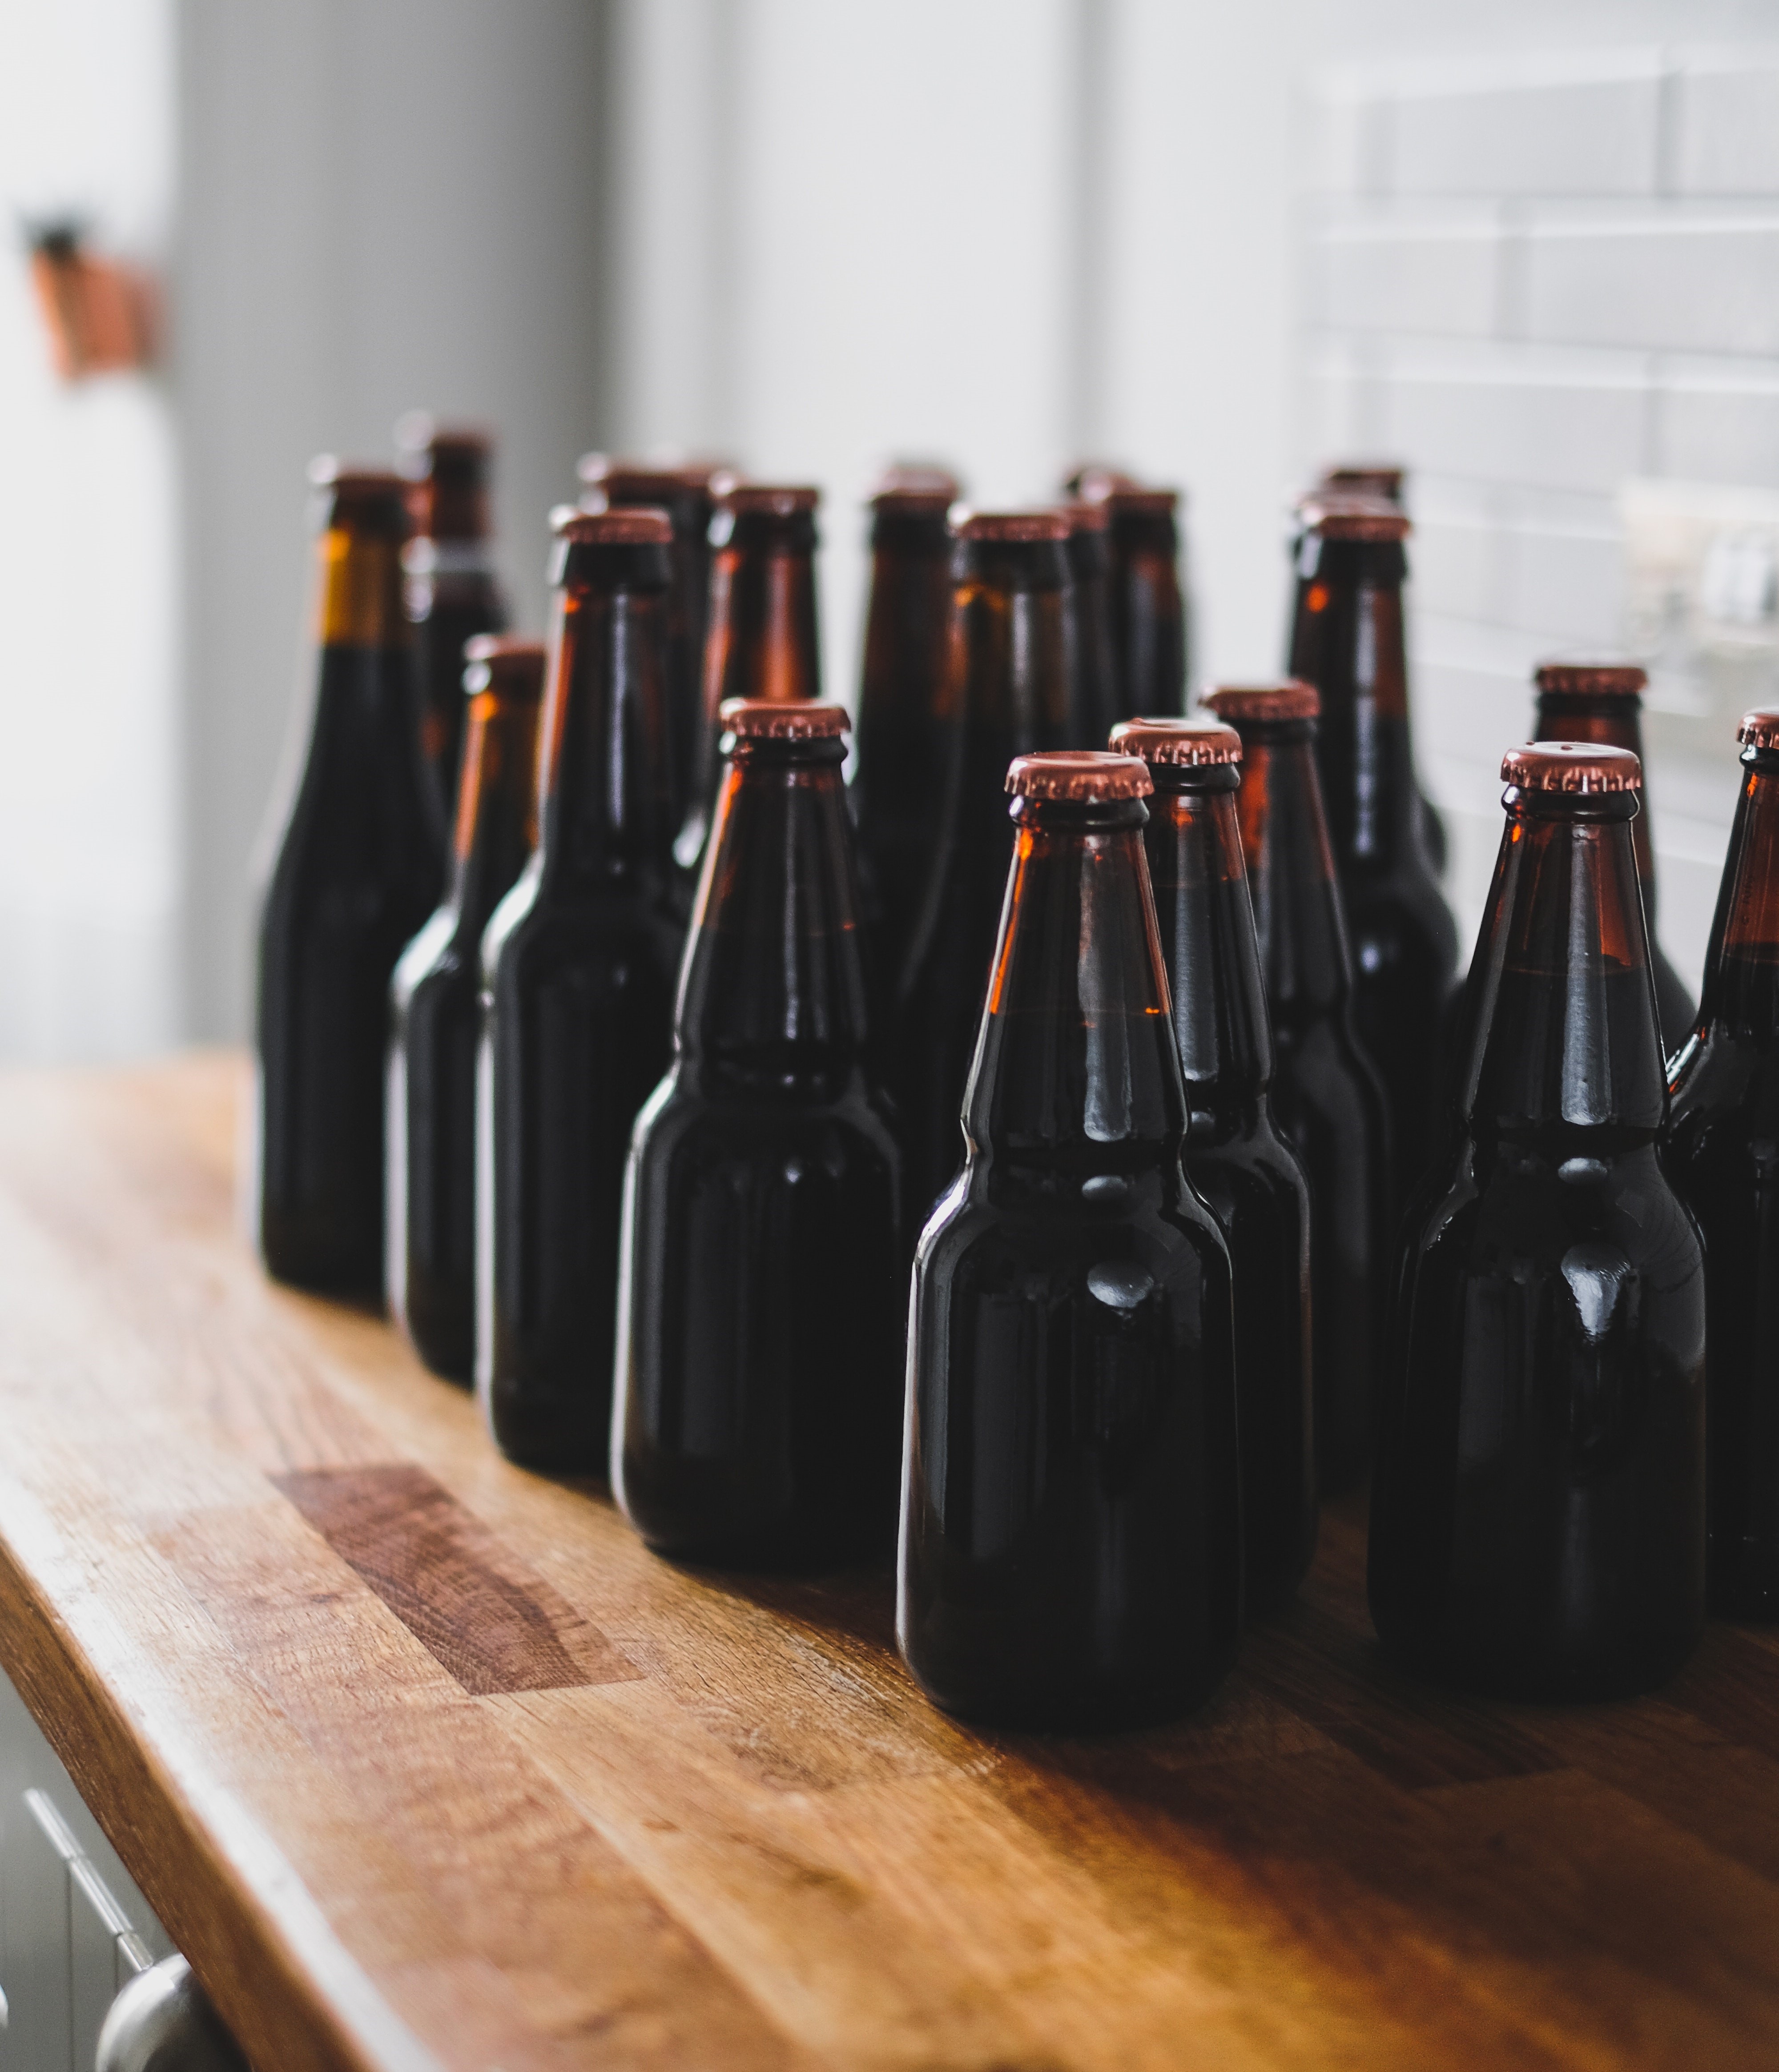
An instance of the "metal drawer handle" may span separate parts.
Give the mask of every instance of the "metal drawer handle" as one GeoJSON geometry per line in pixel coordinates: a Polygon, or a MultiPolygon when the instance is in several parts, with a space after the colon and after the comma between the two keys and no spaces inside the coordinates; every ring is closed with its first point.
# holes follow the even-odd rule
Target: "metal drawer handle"
{"type": "Polygon", "coordinates": [[[98,2037],[95,2072],[250,2072],[247,2063],[182,1955],[174,1955],[150,1967],[126,1984],[107,2013],[98,2037]]]}

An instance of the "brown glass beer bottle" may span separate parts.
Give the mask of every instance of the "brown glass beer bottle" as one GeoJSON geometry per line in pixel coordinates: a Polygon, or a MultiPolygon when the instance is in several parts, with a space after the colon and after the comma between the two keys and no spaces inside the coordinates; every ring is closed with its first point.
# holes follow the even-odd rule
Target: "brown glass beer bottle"
{"type": "Polygon", "coordinates": [[[1180,716],[1184,713],[1188,645],[1184,604],[1180,576],[1179,495],[1173,490],[1135,487],[1126,478],[1102,471],[1089,471],[1081,479],[1084,498],[1104,503],[1110,519],[1110,618],[1115,717],[1180,716]]]}
{"type": "Polygon", "coordinates": [[[612,1475],[626,1517],[662,1553],[724,1564],[817,1567],[887,1553],[894,1537],[902,1404],[901,1337],[907,1295],[899,1230],[898,1157],[886,1098],[871,1075],[852,832],[842,774],[846,715],[837,705],[734,703],[723,707],[725,768],[679,991],[673,1066],[637,1120],[627,1178],[612,1475]]]}
{"type": "Polygon", "coordinates": [[[496,1439],[511,1457],[542,1470],[603,1474],[607,1456],[623,1174],[633,1120],[669,1061],[673,993],[684,933],[673,913],[673,814],[665,739],[671,525],[665,512],[624,509],[563,516],[557,527],[553,616],[539,755],[538,849],[485,931],[477,1108],[477,1385],[496,1439]]]}
{"type": "Polygon", "coordinates": [[[731,472],[724,464],[702,461],[672,467],[594,454],[585,454],[579,462],[581,508],[587,512],[644,506],[666,510],[673,526],[672,575],[669,598],[668,731],[676,811],[682,819],[690,799],[692,763],[700,726],[704,653],[710,583],[710,525],[714,506],[714,479],[731,472]]]}
{"type": "Polygon", "coordinates": [[[1290,1596],[1306,1572],[1316,1543],[1317,1507],[1312,1433],[1310,1198],[1301,1164],[1274,1123],[1270,1103],[1274,1047],[1236,810],[1242,746],[1232,727],[1205,719],[1125,722],[1113,731],[1113,749],[1143,758],[1155,787],[1144,837],[1188,1100],[1184,1162],[1188,1180],[1216,1215],[1230,1252],[1233,1283],[1247,1600],[1250,1612],[1264,1612],[1290,1596]]]}
{"type": "Polygon", "coordinates": [[[434,1372],[466,1384],[472,1379],[475,1344],[475,1107],[483,931],[530,854],[535,836],[536,742],[546,649],[540,642],[483,634],[465,645],[467,718],[460,771],[452,875],[444,902],[402,953],[392,978],[389,1093],[387,1103],[389,1213],[386,1262],[389,1308],[423,1361],[434,1372]]]}
{"type": "Polygon", "coordinates": [[[946,738],[941,709],[951,592],[951,540],[946,517],[957,486],[945,475],[910,484],[908,471],[899,471],[871,499],[871,574],[857,737],[858,771],[852,786],[862,864],[869,884],[873,964],[879,981],[892,988],[901,969],[920,911],[942,804],[946,738]]]}
{"type": "Polygon", "coordinates": [[[932,850],[923,906],[898,999],[896,1088],[902,1133],[904,1194],[911,1240],[962,1161],[959,1115],[1004,894],[1014,830],[1006,812],[1003,787],[1009,761],[1021,753],[1063,748],[1069,740],[1070,684],[1066,622],[1068,520],[1059,511],[959,513],[944,696],[946,748],[939,830],[932,850]]]}
{"type": "Polygon", "coordinates": [[[455,801],[465,706],[463,689],[465,643],[477,634],[500,631],[507,623],[506,610],[492,562],[489,498],[491,441],[480,431],[439,426],[425,413],[412,413],[397,423],[397,471],[410,483],[409,505],[414,532],[404,550],[406,604],[414,631],[414,657],[420,684],[422,740],[447,815],[455,801]]]}
{"type": "Polygon", "coordinates": [[[1080,752],[1018,758],[1008,775],[1019,834],[966,1106],[966,1168],[923,1231],[914,1268],[897,1634],[907,1665],[935,1704],[974,1720],[1028,1727],[1110,1727],[1171,1716],[1204,1700],[1234,1661],[1241,1617],[1242,1527],[1229,1268],[1224,1239],[1181,1170],[1185,1100],[1142,837],[1148,774],[1136,758],[1080,752]]]}
{"type": "Polygon", "coordinates": [[[1067,558],[1070,576],[1071,672],[1070,746],[1097,748],[1119,716],[1115,699],[1111,617],[1112,567],[1110,510],[1105,500],[1076,500],[1062,507],[1070,524],[1067,558]]]}
{"type": "Polygon", "coordinates": [[[1392,510],[1332,502],[1308,506],[1300,561],[1301,592],[1291,646],[1291,674],[1317,687],[1322,703],[1316,744],[1331,838],[1354,961],[1354,1017],[1361,1040],[1382,1076],[1390,1101],[1397,1200],[1406,1202],[1434,1153],[1443,1082],[1439,1062],[1442,1018],[1457,964],[1456,931],[1423,845],[1410,730],[1402,601],[1407,520],[1392,510]]]}
{"type": "Polygon", "coordinates": [[[384,1085],[389,979],[397,956],[439,898],[445,837],[436,791],[421,752],[409,623],[403,608],[400,556],[408,527],[405,483],[393,473],[344,468],[326,458],[310,471],[320,500],[318,680],[306,760],[284,823],[260,916],[257,969],[256,1138],[258,1244],[269,1272],[299,1285],[381,1300],[384,1285],[384,1085]]]}
{"type": "Polygon", "coordinates": [[[1270,1102],[1279,1125],[1299,1156],[1310,1190],[1314,1429],[1320,1486],[1332,1491],[1357,1479],[1369,1457],[1373,1430],[1373,1376],[1382,1351],[1390,1228],[1389,1126],[1383,1089],[1353,1028],[1351,957],[1321,800],[1313,740],[1320,701],[1311,686],[1297,684],[1218,689],[1207,702],[1240,735],[1244,752],[1237,807],[1275,1053],[1270,1102]]]}
{"type": "Polygon", "coordinates": [[[1405,1229],[1373,1494],[1369,1586],[1373,1621],[1387,1646],[1431,1675],[1495,1694],[1567,1698],[1626,1694],[1653,1686],[1682,1663],[1699,1638],[1705,1609],[1705,1288],[1702,1248],[1692,1220],[1657,1162],[1667,1103],[1631,828],[1639,765],[1627,751],[1583,744],[1539,743],[1509,751],[1502,765],[1507,820],[1495,894],[1479,937],[1463,1101],[1466,1133],[1440,1193],[1405,1229]]]}
{"type": "Polygon", "coordinates": [[[1739,727],[1744,774],[1709,944],[1697,1029],[1670,1066],[1671,1120],[1664,1168],[1697,1219],[1704,1240],[1706,1268],[1710,1582],[1713,1608],[1734,1618],[1779,1618],[1779,1318],[1773,1299],[1779,1289],[1779,707],[1748,713],[1739,727]]]}
{"type": "MultiPolygon", "coordinates": [[[[1647,673],[1637,665],[1576,659],[1549,660],[1537,668],[1534,735],[1538,740],[1567,740],[1620,747],[1642,758],[1641,711],[1647,673]]],[[[1656,892],[1647,781],[1631,829],[1650,944],[1660,1030],[1666,1051],[1671,1055],[1685,1042],[1695,1024],[1694,998],[1655,940],[1656,892]]]]}
{"type": "Polygon", "coordinates": [[[776,703],[820,699],[821,681],[815,571],[818,489],[730,481],[719,483],[709,536],[712,552],[709,616],[703,660],[702,689],[686,815],[676,851],[683,868],[694,870],[702,858],[718,778],[721,705],[732,698],[776,703]]]}

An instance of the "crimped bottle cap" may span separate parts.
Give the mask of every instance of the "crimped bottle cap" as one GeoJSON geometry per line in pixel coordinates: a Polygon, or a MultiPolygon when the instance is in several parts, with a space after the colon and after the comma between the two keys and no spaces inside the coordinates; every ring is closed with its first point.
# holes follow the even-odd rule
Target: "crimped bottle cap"
{"type": "Polygon", "coordinates": [[[1015,758],[1009,766],[1005,787],[1010,794],[1036,800],[1099,803],[1151,796],[1154,787],[1146,764],[1136,755],[1097,751],[1069,751],[1032,754],[1015,758]]]}
{"type": "Polygon", "coordinates": [[[717,504],[739,515],[756,515],[785,517],[813,513],[820,504],[821,492],[817,487],[805,485],[774,485],[728,479],[712,483],[717,504]]]}
{"type": "Polygon", "coordinates": [[[1319,692],[1312,685],[1299,680],[1286,680],[1270,684],[1218,686],[1205,697],[1203,703],[1221,719],[1238,726],[1242,722],[1291,721],[1318,718],[1321,711],[1319,692]]]}
{"type": "Polygon", "coordinates": [[[1587,742],[1539,742],[1509,750],[1503,758],[1500,772],[1503,783],[1526,790],[1575,793],[1599,793],[1641,789],[1641,767],[1639,758],[1629,750],[1587,742]]]}
{"type": "Polygon", "coordinates": [[[876,483],[869,501],[874,508],[914,516],[943,516],[957,500],[961,488],[956,476],[949,470],[933,463],[900,462],[887,466],[876,483]]]}
{"type": "Polygon", "coordinates": [[[1625,662],[1558,658],[1542,662],[1534,671],[1534,683],[1540,693],[1633,697],[1639,696],[1647,685],[1647,672],[1639,665],[1625,662]]]}
{"type": "Polygon", "coordinates": [[[1330,465],[1323,472],[1316,485],[1317,490],[1376,498],[1399,505],[1406,471],[1401,463],[1382,462],[1351,462],[1330,465]]]}
{"type": "Polygon", "coordinates": [[[839,704],[809,701],[774,701],[731,698],[721,704],[719,717],[724,729],[742,739],[809,740],[837,738],[850,731],[850,720],[846,708],[839,704]]]}
{"type": "Polygon", "coordinates": [[[1062,510],[1053,508],[1023,511],[986,512],[960,506],[951,512],[952,530],[966,541],[1016,543],[1063,541],[1068,538],[1071,523],[1062,510]]]}
{"type": "Polygon", "coordinates": [[[1071,533],[1109,532],[1111,514],[1108,503],[1103,500],[1074,499],[1059,507],[1066,520],[1071,533]]]}
{"type": "Polygon", "coordinates": [[[727,469],[728,463],[711,460],[671,463],[617,457],[599,451],[583,454],[577,464],[577,478],[591,490],[601,491],[614,500],[628,501],[671,494],[690,488],[709,491],[713,477],[727,469]]]}
{"type": "Polygon", "coordinates": [[[1751,709],[1744,713],[1738,726],[1736,738],[1741,745],[1762,750],[1779,747],[1779,705],[1751,709]]]}
{"type": "Polygon", "coordinates": [[[1141,757],[1146,763],[1192,767],[1239,763],[1243,754],[1240,737],[1233,728],[1214,718],[1137,718],[1120,722],[1112,730],[1109,744],[1114,751],[1141,757]]]}
{"type": "Polygon", "coordinates": [[[1305,529],[1324,539],[1373,543],[1400,542],[1406,539],[1413,528],[1406,512],[1382,496],[1317,490],[1303,500],[1299,508],[1305,529]]]}
{"type": "Polygon", "coordinates": [[[562,505],[553,512],[553,525],[557,536],[574,545],[670,545],[673,537],[670,517],[665,510],[649,506],[620,506],[591,513],[562,505]]]}

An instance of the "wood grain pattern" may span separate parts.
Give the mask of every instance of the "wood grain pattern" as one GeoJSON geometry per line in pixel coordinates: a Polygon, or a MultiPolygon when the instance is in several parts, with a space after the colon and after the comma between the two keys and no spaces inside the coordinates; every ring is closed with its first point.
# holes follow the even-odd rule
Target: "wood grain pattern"
{"type": "Polygon", "coordinates": [[[262,2071],[564,2072],[576,2067],[849,2068],[887,2072],[1128,2072],[1128,2068],[1779,2067],[1779,1634],[1714,1626],[1698,1659],[1657,1698],[1591,1708],[1476,1704],[1415,1684],[1381,1657],[1364,1613],[1360,1513],[1336,1506],[1301,1603],[1248,1638],[1241,1669],[1203,1716],[1163,1730],[1095,1741],[971,1733],[923,1704],[894,1659],[887,1576],[771,1581],[672,1567],[646,1554],[600,1495],[521,1473],[492,1451],[465,1396],[424,1375],[385,1324],[266,1285],[237,1234],[233,1197],[239,1063],[208,1057],[130,1073],[12,1075],[0,1089],[0,1659],[262,2071]]]}

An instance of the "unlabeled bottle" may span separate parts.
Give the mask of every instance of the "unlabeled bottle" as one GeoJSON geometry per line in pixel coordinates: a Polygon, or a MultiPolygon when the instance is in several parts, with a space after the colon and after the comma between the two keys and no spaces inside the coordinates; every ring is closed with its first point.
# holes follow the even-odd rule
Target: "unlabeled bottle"
{"type": "Polygon", "coordinates": [[[1697,1030],[1671,1064],[1671,1120],[1664,1167],[1698,1221],[1705,1244],[1707,1341],[1710,1578],[1713,1607],[1734,1618],[1779,1618],[1779,707],[1748,713],[1739,726],[1744,775],[1707,951],[1697,1030]]]}
{"type": "MultiPolygon", "coordinates": [[[[1647,683],[1646,672],[1635,664],[1566,657],[1542,663],[1534,674],[1538,693],[1534,732],[1538,740],[1567,740],[1620,747],[1637,755],[1642,767],[1641,694],[1647,683]]],[[[1694,1026],[1696,1003],[1656,940],[1656,890],[1646,768],[1640,810],[1631,827],[1649,937],[1660,1030],[1666,1051],[1672,1055],[1685,1042],[1694,1026]]]]}
{"type": "Polygon", "coordinates": [[[1234,1661],[1242,1611],[1240,1482],[1229,1258],[1220,1230],[1181,1169],[1186,1104],[1142,836],[1148,774],[1135,758],[1082,753],[1020,757],[1008,772],[1019,835],[966,1107],[966,1168],[922,1233],[914,1272],[898,1600],[898,1641],[911,1671],[937,1704],[974,1720],[1029,1727],[1109,1727],[1171,1716],[1205,1698],[1234,1661]]]}
{"type": "Polygon", "coordinates": [[[1113,749],[1143,758],[1155,787],[1145,841],[1184,1074],[1188,1116],[1184,1158],[1187,1177],[1217,1216],[1230,1252],[1233,1279],[1247,1599],[1250,1612],[1266,1612],[1289,1597],[1305,1574],[1315,1548],[1318,1519],[1313,1442],[1309,1190],[1301,1165],[1271,1116],[1272,1037],[1236,810],[1242,744],[1232,727],[1205,719],[1125,722],[1113,731],[1113,749]]]}
{"type": "Polygon", "coordinates": [[[816,488],[730,481],[719,483],[709,536],[713,554],[699,720],[694,745],[687,812],[677,849],[681,864],[690,871],[699,864],[710,822],[719,771],[721,706],[731,699],[777,703],[818,700],[822,693],[814,560],[820,491],[816,488]]]}
{"type": "Polygon", "coordinates": [[[475,1349],[475,1105],[483,934],[488,919],[529,858],[535,839],[536,742],[546,649],[538,641],[484,634],[467,643],[464,684],[468,714],[461,762],[452,875],[444,902],[403,952],[392,979],[389,1094],[387,1101],[389,1218],[386,1260],[389,1305],[424,1363],[437,1374],[466,1383],[472,1379],[475,1349]]]}
{"type": "Polygon", "coordinates": [[[477,1385],[496,1439],[509,1457],[538,1469],[603,1474],[607,1453],[623,1177],[633,1120],[669,1062],[673,995],[684,931],[674,915],[671,785],[665,754],[670,522],[661,511],[623,509],[559,520],[553,573],[555,590],[539,759],[538,849],[485,932],[477,1105],[477,1385]]]}
{"type": "Polygon", "coordinates": [[[1110,509],[1104,500],[1076,500],[1063,507],[1070,526],[1068,549],[1070,590],[1072,677],[1070,737],[1072,747],[1097,747],[1119,716],[1115,697],[1110,598],[1112,573],[1110,509]]]}
{"type": "Polygon", "coordinates": [[[999,920],[1015,834],[1004,804],[1004,773],[1015,755],[1065,747],[1070,730],[1065,517],[1056,511],[959,513],[944,706],[947,746],[938,832],[932,847],[923,906],[899,994],[895,1067],[904,1154],[904,1197],[911,1241],[962,1160],[959,1116],[999,920]]]}
{"type": "Polygon", "coordinates": [[[1315,1438],[1320,1486],[1332,1492],[1356,1480],[1369,1460],[1373,1441],[1374,1374],[1382,1355],[1391,1231],[1388,1116],[1382,1087],[1353,1030],[1351,955],[1334,873],[1313,743],[1319,701],[1312,687],[1294,684],[1217,689],[1207,702],[1240,735],[1244,752],[1237,808],[1276,1057],[1269,1098],[1276,1121],[1298,1154],[1310,1189],[1315,1438]]]}
{"type": "Polygon", "coordinates": [[[489,481],[492,442],[484,431],[439,426],[425,412],[404,416],[397,424],[397,471],[408,482],[413,533],[404,550],[406,608],[414,628],[414,659],[420,683],[422,741],[447,816],[456,799],[464,715],[463,684],[465,643],[476,635],[503,630],[508,616],[492,559],[489,481]]]}
{"type": "Polygon", "coordinates": [[[918,919],[943,801],[946,733],[942,705],[951,594],[951,540],[946,517],[957,487],[949,476],[911,483],[904,469],[879,487],[871,501],[871,571],[853,791],[862,861],[868,882],[873,966],[879,984],[893,989],[918,919]]]}
{"type": "Polygon", "coordinates": [[[1188,645],[1186,615],[1180,574],[1179,492],[1170,489],[1139,487],[1108,470],[1088,470],[1080,478],[1083,498],[1103,504],[1110,516],[1110,619],[1115,718],[1181,716],[1185,709],[1188,645]]]}
{"type": "Polygon", "coordinates": [[[1298,614],[1291,641],[1291,674],[1319,689],[1322,707],[1316,745],[1334,857],[1355,964],[1354,1017],[1361,1040],[1382,1078],[1390,1104],[1397,1201],[1407,1200],[1435,1150],[1444,1080],[1439,1064],[1443,1013],[1456,969],[1457,935],[1423,839],[1410,730],[1402,605],[1408,520],[1393,509],[1331,500],[1307,508],[1298,614]]]}
{"type": "Polygon", "coordinates": [[[724,773],[681,983],[673,1068],[638,1117],[627,1176],[612,1482],[628,1520],[658,1552],[727,1565],[818,1567],[887,1554],[894,1537],[902,1409],[901,1337],[907,1293],[900,1235],[898,1156],[886,1097],[871,1075],[852,833],[842,774],[846,715],[837,705],[725,705],[724,773]]]}
{"type": "Polygon", "coordinates": [[[1441,1194],[1406,1228],[1373,1494],[1369,1589],[1374,1622],[1386,1645],[1431,1675],[1495,1694],[1566,1698],[1629,1694],[1658,1684],[1686,1659],[1699,1637],[1705,1610],[1705,1283],[1698,1231],[1657,1162],[1667,1103],[1631,829],[1640,771],[1629,752],[1580,744],[1538,743],[1508,753],[1502,864],[1476,951],[1477,1007],[1464,1075],[1464,1136],[1441,1194]]]}
{"type": "Polygon", "coordinates": [[[580,458],[581,508],[595,512],[610,508],[646,507],[665,509],[673,525],[672,574],[669,599],[668,731],[676,811],[683,817],[691,796],[692,762],[699,736],[710,566],[710,527],[714,506],[714,480],[731,472],[724,463],[702,460],[669,466],[591,453],[580,458]]]}
{"type": "Polygon", "coordinates": [[[439,900],[445,833],[437,793],[421,750],[409,623],[403,607],[400,555],[409,528],[405,482],[393,473],[345,468],[324,458],[310,471],[319,500],[317,685],[305,765],[284,821],[259,920],[255,1117],[257,1238],[269,1272],[299,1285],[380,1301],[384,1288],[385,1165],[384,1088],[389,978],[398,955],[439,900]]]}

